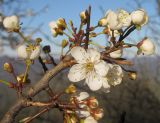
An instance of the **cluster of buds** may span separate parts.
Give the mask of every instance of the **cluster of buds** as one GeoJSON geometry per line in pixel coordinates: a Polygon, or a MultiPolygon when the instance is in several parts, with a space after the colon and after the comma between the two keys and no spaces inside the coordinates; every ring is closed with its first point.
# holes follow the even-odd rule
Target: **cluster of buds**
{"type": "Polygon", "coordinates": [[[145,11],[142,9],[137,10],[132,12],[131,14],[126,11],[121,9],[122,10],[118,10],[118,12],[115,12],[111,10],[108,10],[103,18],[99,20],[98,25],[101,26],[107,26],[107,25],[109,26],[111,30],[119,30],[123,28],[123,27],[127,27],[131,25],[132,24],[139,26],[142,26],[148,22],[148,17],[145,11]]]}
{"type": "Polygon", "coordinates": [[[65,30],[67,25],[66,24],[65,19],[61,18],[60,17],[57,21],[53,21],[49,23],[49,26],[51,30],[52,35],[55,37],[57,37],[59,35],[63,35],[63,31],[65,30]]]}
{"type": "Polygon", "coordinates": [[[74,112],[70,111],[67,111],[69,116],[71,113],[72,119],[71,117],[72,121],[71,119],[72,122],[70,123],[76,123],[80,118],[80,122],[87,123],[97,123],[97,121],[101,119],[103,116],[103,109],[101,108],[99,108],[98,100],[94,97],[90,97],[88,93],[86,92],[82,92],[77,96],[72,96],[70,100],[71,100],[71,103],[77,107],[74,112]],[[75,116],[74,119],[73,121],[73,116],[75,116]]]}
{"type": "MultiPolygon", "coordinates": [[[[22,92],[22,89],[23,87],[26,83],[27,82],[27,83],[31,81],[28,79],[28,75],[26,75],[26,79],[27,81],[25,82],[23,81],[25,76],[25,74],[16,75],[14,71],[13,65],[10,63],[7,62],[3,64],[3,70],[13,75],[13,76],[15,80],[15,82],[9,82],[5,81],[5,83],[3,84],[5,84],[10,88],[12,88],[18,91],[18,92],[22,92]]],[[[4,83],[4,80],[3,81],[4,83]]]]}

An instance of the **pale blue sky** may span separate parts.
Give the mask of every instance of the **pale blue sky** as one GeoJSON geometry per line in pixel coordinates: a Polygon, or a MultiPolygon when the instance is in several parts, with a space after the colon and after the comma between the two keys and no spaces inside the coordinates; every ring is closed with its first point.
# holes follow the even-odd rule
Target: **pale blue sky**
{"type": "MultiPolygon", "coordinates": [[[[48,7],[47,11],[46,11],[35,18],[33,22],[32,20],[31,26],[35,27],[42,23],[43,23],[42,28],[45,33],[51,36],[50,30],[48,26],[48,23],[53,20],[55,20],[61,17],[65,18],[67,22],[71,19],[72,21],[73,19],[74,24],[78,25],[79,23],[79,13],[84,10],[90,5],[92,6],[91,24],[94,25],[96,25],[98,20],[99,19],[103,16],[101,11],[100,8],[101,7],[106,11],[109,9],[116,10],[121,8],[126,10],[130,12],[136,9],[136,6],[133,0],[28,0],[28,3],[23,5],[23,7],[28,8],[28,9],[31,8],[37,11],[44,7],[46,5],[48,5],[48,7]]],[[[155,12],[155,0],[143,0],[144,2],[148,2],[143,4],[143,8],[146,10],[149,15],[153,15],[155,12]]],[[[21,22],[23,22],[23,25],[21,26],[26,26],[30,21],[31,18],[29,17],[27,18],[21,18],[21,22]]],[[[59,38],[50,38],[55,41],[59,41],[62,39],[58,37],[59,38]]],[[[105,44],[102,37],[101,37],[97,39],[104,43],[100,43],[102,44],[105,44]]],[[[145,36],[142,29],[141,33],[141,37],[145,36]]],[[[40,36],[41,38],[41,35],[35,35],[35,37],[40,36]]],[[[135,37],[136,33],[133,34],[133,37],[135,37]]],[[[56,51],[58,50],[56,47],[56,51]]]]}

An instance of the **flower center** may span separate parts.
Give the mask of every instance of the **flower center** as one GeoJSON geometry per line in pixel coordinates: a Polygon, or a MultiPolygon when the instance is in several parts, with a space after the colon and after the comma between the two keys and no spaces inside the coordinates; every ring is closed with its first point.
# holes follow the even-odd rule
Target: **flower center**
{"type": "Polygon", "coordinates": [[[90,62],[91,63],[87,63],[85,67],[86,67],[87,71],[92,71],[94,68],[94,64],[90,62]]]}

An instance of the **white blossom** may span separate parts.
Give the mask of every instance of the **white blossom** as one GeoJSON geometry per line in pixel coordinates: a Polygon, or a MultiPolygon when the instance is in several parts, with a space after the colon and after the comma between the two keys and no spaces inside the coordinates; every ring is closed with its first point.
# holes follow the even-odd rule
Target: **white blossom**
{"type": "Polygon", "coordinates": [[[143,9],[139,9],[139,10],[134,11],[131,13],[131,17],[132,21],[134,24],[142,26],[143,25],[147,23],[148,21],[148,17],[146,13],[143,9]]]}
{"type": "Polygon", "coordinates": [[[108,72],[109,68],[109,65],[105,62],[102,60],[100,60],[100,54],[97,50],[93,49],[87,49],[87,51],[85,51],[85,49],[81,47],[75,47],[71,49],[71,54],[77,62],[78,64],[73,65],[70,70],[68,76],[69,80],[73,82],[77,82],[83,80],[84,78],[87,85],[88,85],[91,90],[95,91],[100,89],[103,85],[103,81],[105,81],[104,76],[106,76],[108,72]]]}
{"type": "Polygon", "coordinates": [[[131,15],[126,11],[122,9],[118,11],[118,19],[122,24],[124,27],[127,27],[131,25],[131,15]]]}
{"type": "Polygon", "coordinates": [[[99,123],[91,116],[89,117],[87,117],[84,121],[84,123],[99,123]]]}
{"type": "Polygon", "coordinates": [[[39,57],[41,51],[41,47],[40,46],[36,46],[34,49],[30,49],[25,45],[20,45],[20,47],[19,45],[17,49],[18,57],[24,59],[29,59],[33,60],[39,57]],[[30,50],[27,50],[28,49],[30,50]]]}
{"type": "Polygon", "coordinates": [[[110,29],[113,30],[117,30],[121,29],[123,25],[122,24],[119,20],[118,17],[117,13],[111,10],[108,10],[106,13],[105,17],[108,25],[109,25],[110,29]]]}
{"type": "Polygon", "coordinates": [[[19,18],[17,16],[13,15],[14,16],[9,16],[4,18],[3,22],[3,26],[7,29],[12,30],[20,28],[19,27],[19,18]]]}
{"type": "Polygon", "coordinates": [[[114,51],[109,54],[111,56],[109,57],[116,58],[120,58],[122,56],[123,50],[121,49],[114,51]]]}
{"type": "Polygon", "coordinates": [[[151,55],[155,53],[155,46],[153,42],[148,38],[145,38],[145,39],[138,43],[139,52],[144,54],[145,55],[151,55]]]}

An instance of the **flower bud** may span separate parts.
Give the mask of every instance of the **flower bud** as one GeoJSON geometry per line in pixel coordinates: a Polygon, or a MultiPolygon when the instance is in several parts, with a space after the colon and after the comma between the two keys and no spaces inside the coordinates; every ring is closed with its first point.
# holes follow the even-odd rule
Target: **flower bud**
{"type": "Polygon", "coordinates": [[[67,27],[65,20],[66,19],[60,18],[59,18],[56,23],[59,28],[63,30],[66,29],[66,25],[67,27]]]}
{"type": "Polygon", "coordinates": [[[91,97],[86,100],[87,102],[87,106],[91,108],[97,108],[98,106],[98,101],[95,97],[91,97]]]}
{"type": "Polygon", "coordinates": [[[137,73],[133,71],[129,72],[128,71],[128,75],[131,80],[135,80],[137,77],[137,73]]]}
{"type": "Polygon", "coordinates": [[[27,51],[27,46],[25,45],[20,45],[20,47],[19,45],[17,49],[18,57],[24,59],[25,59],[29,57],[29,55],[27,51]]]}
{"type": "Polygon", "coordinates": [[[72,83],[65,91],[65,93],[70,94],[72,94],[76,92],[76,88],[72,83]]]}
{"type": "Polygon", "coordinates": [[[98,25],[101,26],[107,26],[107,19],[105,18],[103,18],[99,20],[98,25]]]}
{"type": "Polygon", "coordinates": [[[143,53],[145,55],[151,55],[155,53],[155,46],[153,42],[149,39],[147,38],[145,38],[137,44],[138,51],[137,54],[143,53]]]}
{"type": "Polygon", "coordinates": [[[141,26],[147,23],[148,21],[148,17],[146,13],[143,9],[139,9],[139,10],[134,11],[131,13],[131,17],[133,24],[140,25],[141,26]]]}
{"type": "Polygon", "coordinates": [[[121,57],[123,52],[122,49],[118,49],[120,50],[117,50],[113,52],[112,52],[109,54],[111,58],[120,58],[121,57]]]}
{"type": "Polygon", "coordinates": [[[80,14],[81,21],[85,24],[86,24],[87,20],[86,11],[82,11],[80,14]]]}
{"type": "Polygon", "coordinates": [[[64,39],[63,41],[62,39],[61,47],[64,48],[68,45],[68,41],[64,39]]]}
{"type": "Polygon", "coordinates": [[[93,119],[98,120],[102,118],[104,114],[103,112],[104,112],[102,108],[99,108],[91,110],[91,115],[95,118],[93,119]]]}
{"type": "Polygon", "coordinates": [[[3,68],[4,70],[10,73],[13,73],[14,70],[12,64],[8,63],[4,63],[3,68]]]}
{"type": "Polygon", "coordinates": [[[12,31],[18,31],[19,29],[19,18],[17,16],[13,15],[14,16],[9,16],[4,18],[3,23],[3,25],[7,30],[12,31]]]}

